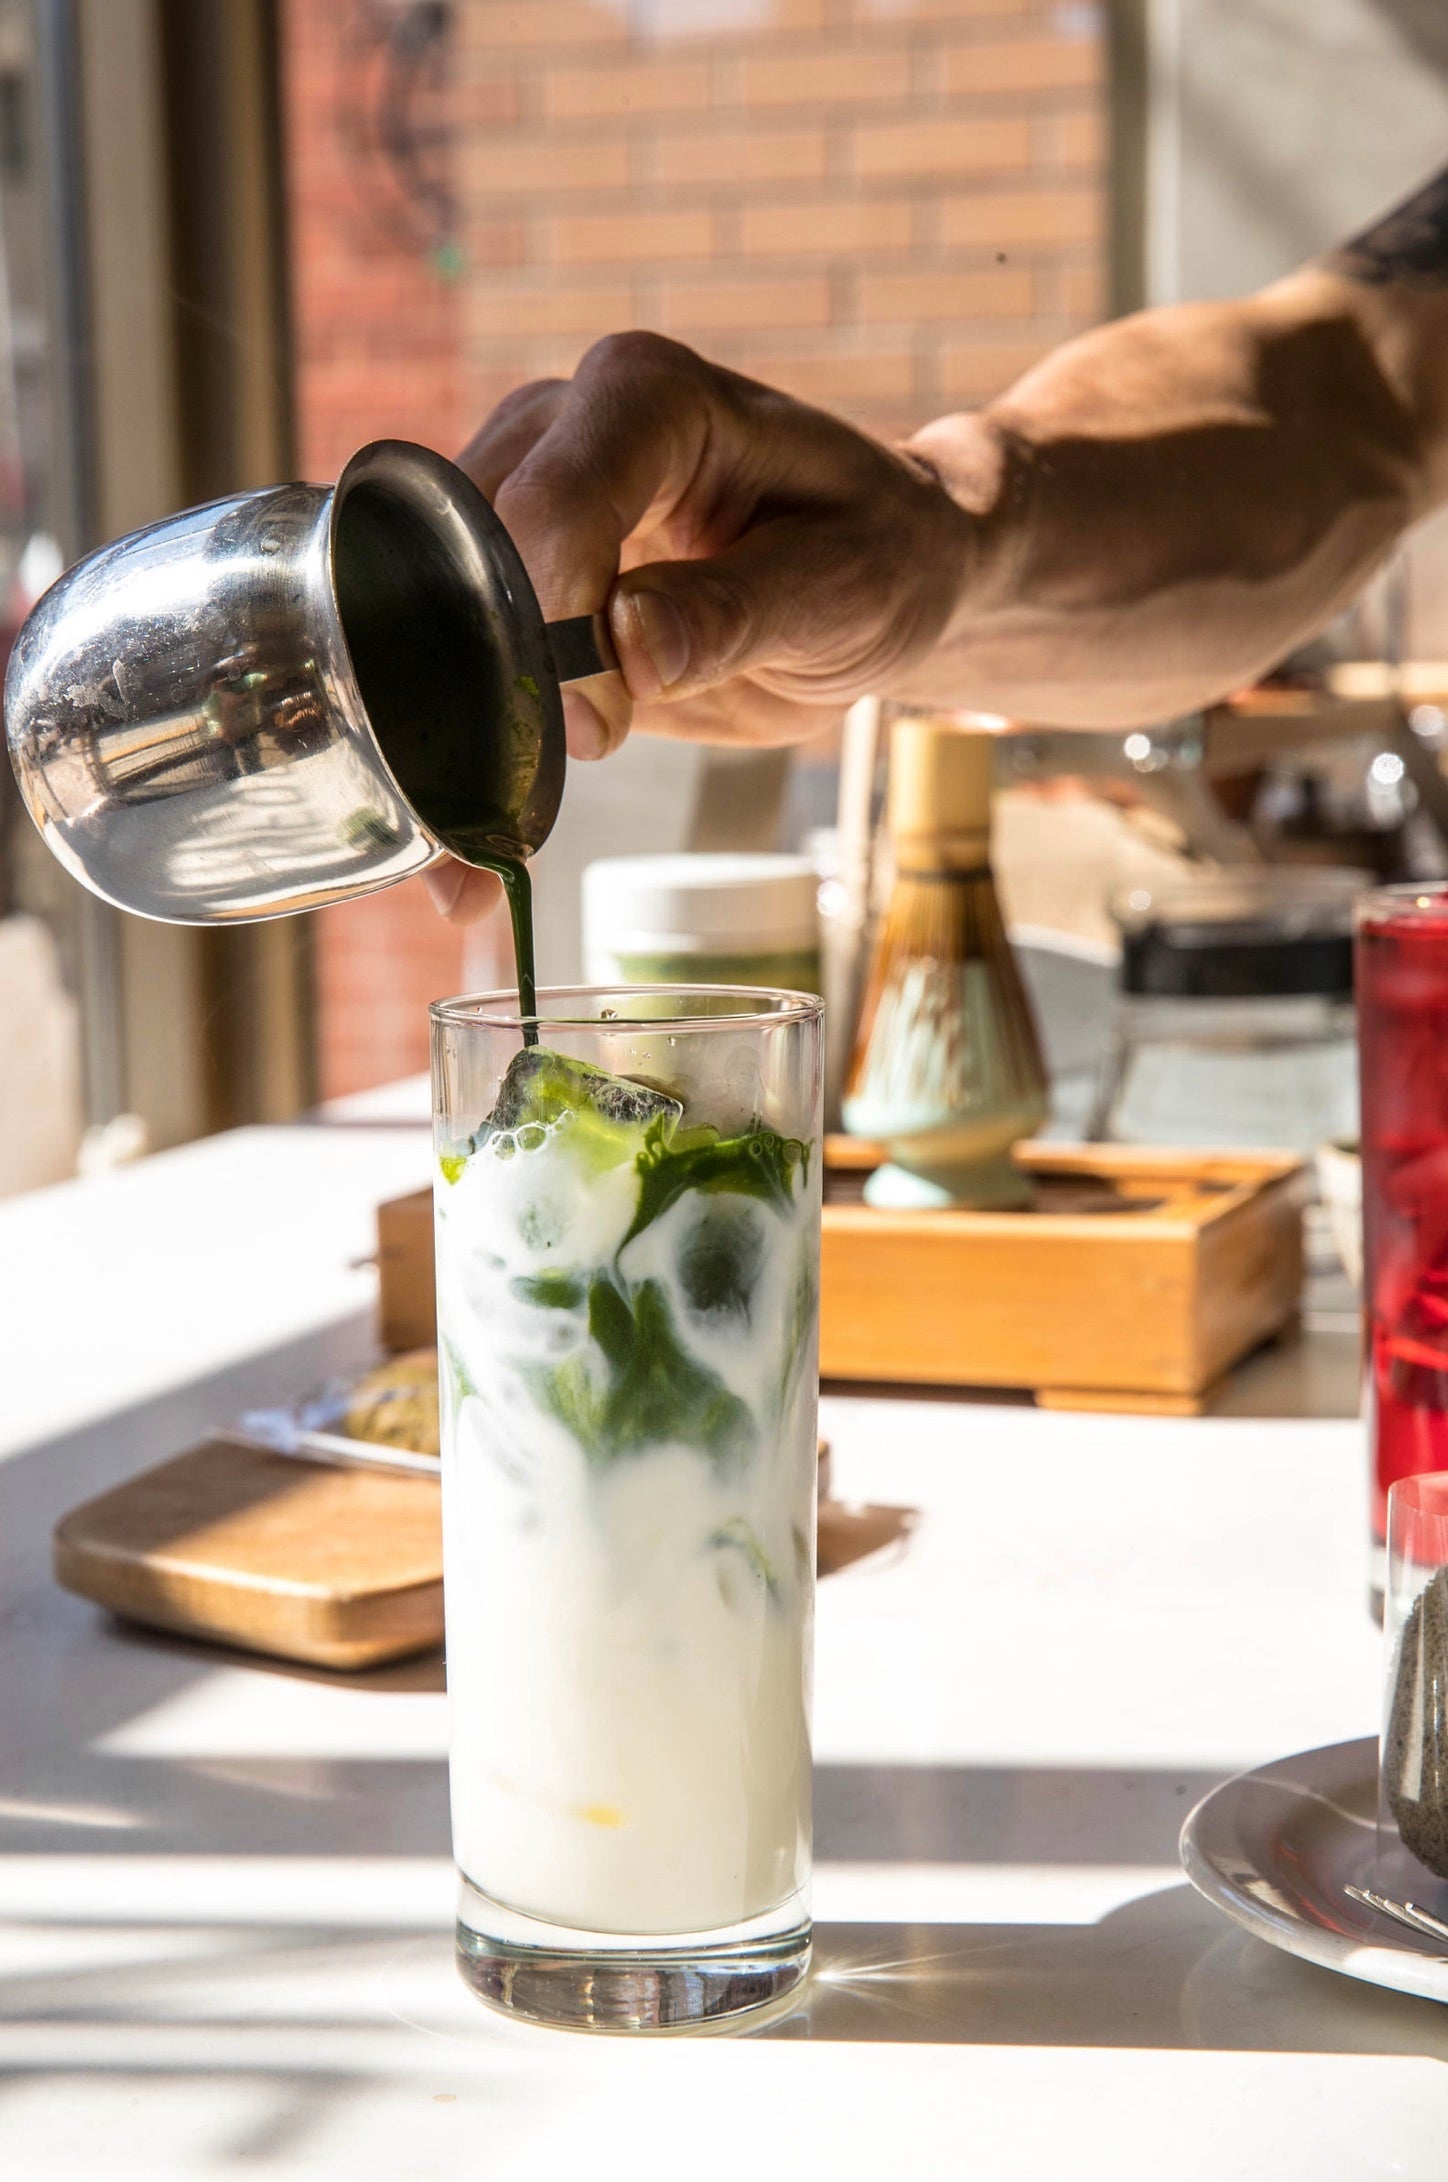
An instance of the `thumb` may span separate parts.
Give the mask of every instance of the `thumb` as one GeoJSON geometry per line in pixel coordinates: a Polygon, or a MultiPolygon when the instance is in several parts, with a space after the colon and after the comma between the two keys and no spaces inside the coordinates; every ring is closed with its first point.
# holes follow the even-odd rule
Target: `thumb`
{"type": "Polygon", "coordinates": [[[711,558],[648,564],[630,571],[616,583],[609,604],[610,629],[630,694],[637,703],[703,690],[759,666],[807,663],[800,653],[811,614],[810,586],[804,566],[813,556],[797,522],[767,524],[711,558]]]}

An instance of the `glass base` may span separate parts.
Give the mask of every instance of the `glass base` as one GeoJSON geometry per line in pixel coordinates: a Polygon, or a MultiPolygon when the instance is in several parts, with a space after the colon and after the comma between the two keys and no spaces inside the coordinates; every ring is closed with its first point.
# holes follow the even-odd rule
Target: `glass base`
{"type": "Polygon", "coordinates": [[[778,2006],[797,1990],[809,1967],[812,1926],[800,1896],[769,1916],[729,1930],[670,1941],[580,1933],[522,1916],[463,1881],[457,1930],[456,1964],[465,1983],[486,2003],[518,2019],[553,2027],[610,2032],[680,2032],[724,2025],[778,2006]]]}

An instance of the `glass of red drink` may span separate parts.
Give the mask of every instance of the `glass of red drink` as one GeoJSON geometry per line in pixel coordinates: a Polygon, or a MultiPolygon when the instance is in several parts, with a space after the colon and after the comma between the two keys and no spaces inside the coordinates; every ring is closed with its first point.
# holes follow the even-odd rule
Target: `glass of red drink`
{"type": "Polygon", "coordinates": [[[1356,988],[1361,1069],[1361,1133],[1364,1227],[1364,1287],[1374,1540],[1378,1550],[1385,1544],[1387,1491],[1399,1478],[1448,1469],[1448,884],[1383,888],[1363,897],[1357,911],[1356,988]]]}

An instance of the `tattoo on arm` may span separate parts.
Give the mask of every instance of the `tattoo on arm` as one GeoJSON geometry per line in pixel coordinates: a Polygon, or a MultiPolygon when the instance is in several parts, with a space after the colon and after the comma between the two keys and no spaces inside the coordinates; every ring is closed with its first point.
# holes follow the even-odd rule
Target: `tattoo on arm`
{"type": "Polygon", "coordinates": [[[1397,284],[1419,289],[1448,288],[1448,168],[1444,169],[1413,195],[1327,256],[1326,263],[1332,270],[1371,285],[1397,284]]]}

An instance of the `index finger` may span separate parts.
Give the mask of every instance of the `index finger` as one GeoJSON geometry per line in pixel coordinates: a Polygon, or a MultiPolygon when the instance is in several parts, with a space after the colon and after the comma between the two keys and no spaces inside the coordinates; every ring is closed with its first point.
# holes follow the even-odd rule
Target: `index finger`
{"type": "Polygon", "coordinates": [[[630,333],[606,337],[587,352],[552,420],[498,487],[494,504],[523,556],[546,613],[552,618],[596,612],[604,607],[617,576],[624,543],[648,515],[665,522],[684,501],[708,446],[710,411],[706,369],[692,352],[656,334],[630,333]]]}
{"type": "Polygon", "coordinates": [[[457,459],[457,463],[490,503],[495,502],[500,486],[525,457],[552,422],[570,394],[570,381],[551,379],[527,383],[505,396],[492,410],[457,459]]]}

